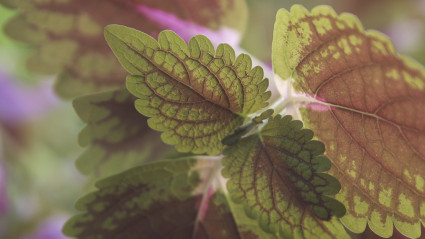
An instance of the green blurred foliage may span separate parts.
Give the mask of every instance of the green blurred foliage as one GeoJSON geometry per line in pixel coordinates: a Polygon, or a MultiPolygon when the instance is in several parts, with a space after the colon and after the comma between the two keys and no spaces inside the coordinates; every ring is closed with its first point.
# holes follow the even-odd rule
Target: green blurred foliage
{"type": "Polygon", "coordinates": [[[75,198],[90,189],[85,178],[75,168],[74,161],[81,149],[77,144],[77,134],[83,125],[76,116],[70,103],[66,102],[59,105],[39,119],[16,126],[20,128],[20,138],[24,141],[16,142],[4,130],[1,135],[3,139],[3,153],[6,167],[8,171],[7,183],[9,206],[7,213],[1,217],[0,238],[18,238],[22,235],[34,229],[43,220],[53,215],[62,214],[66,216],[74,212],[74,206],[75,198]]]}
{"type": "MultiPolygon", "coordinates": [[[[77,136],[83,125],[74,112],[70,102],[60,102],[51,104],[44,114],[17,122],[10,122],[6,124],[0,121],[0,156],[7,171],[7,190],[8,208],[6,212],[0,216],[0,238],[15,239],[34,231],[43,220],[58,214],[67,216],[74,212],[74,207],[75,198],[91,188],[85,186],[87,180],[78,173],[75,167],[74,162],[78,154],[81,150],[77,143],[77,136]]],[[[0,72],[12,78],[17,85],[29,93],[31,89],[39,89],[39,83],[49,83],[51,79],[29,73],[26,68],[26,57],[32,48],[12,40],[0,30],[0,72]]],[[[8,19],[17,13],[0,6],[0,26],[3,26],[8,19]]],[[[56,228],[59,233],[61,228],[56,228]]],[[[14,102],[10,102],[13,108],[14,102]]]]}
{"type": "MultiPolygon", "coordinates": [[[[41,76],[31,73],[27,70],[26,61],[28,56],[31,51],[32,47],[15,41],[11,39],[1,30],[0,33],[0,70],[7,73],[16,79],[20,81],[33,84],[40,81],[41,76]]],[[[2,29],[8,20],[17,13],[17,11],[8,9],[0,5],[0,25],[2,29]]]]}

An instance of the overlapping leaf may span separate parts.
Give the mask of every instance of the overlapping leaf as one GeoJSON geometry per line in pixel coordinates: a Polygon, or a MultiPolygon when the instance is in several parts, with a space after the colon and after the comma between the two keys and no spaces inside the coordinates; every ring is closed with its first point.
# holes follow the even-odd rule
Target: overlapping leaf
{"type": "Polygon", "coordinates": [[[194,159],[179,160],[159,162],[138,167],[101,181],[96,185],[99,190],[85,196],[77,202],[76,209],[86,212],[75,216],[68,221],[64,228],[64,234],[79,238],[135,238],[143,234],[148,238],[172,238],[172,235],[190,235],[192,225],[191,218],[196,216],[195,206],[196,198],[191,197],[191,192],[199,185],[199,172],[189,172],[195,163],[194,159]],[[167,220],[166,213],[170,216],[183,216],[178,220],[170,220],[163,224],[157,223],[162,220],[167,220]]]}
{"type": "Polygon", "coordinates": [[[247,54],[241,54],[235,60],[235,54],[232,48],[226,44],[219,45],[216,51],[211,43],[205,36],[199,35],[191,39],[188,45],[172,31],[162,31],[158,37],[158,42],[146,34],[130,28],[116,25],[110,25],[105,30],[105,36],[112,49],[125,68],[133,75],[127,78],[127,87],[132,94],[139,98],[136,102],[136,108],[145,116],[152,117],[148,122],[150,127],[156,130],[163,131],[162,138],[164,142],[176,146],[177,151],[186,152],[216,154],[221,153],[223,147],[221,140],[241,125],[246,115],[253,113],[267,105],[266,101],[270,96],[270,92],[265,92],[269,82],[263,79],[263,70],[258,66],[251,69],[251,59],[247,54]]]}
{"type": "Polygon", "coordinates": [[[379,235],[387,237],[391,235],[393,230],[393,223],[400,232],[411,237],[419,237],[421,230],[421,222],[425,223],[425,143],[425,68],[412,60],[397,54],[391,41],[380,33],[373,31],[364,31],[357,18],[349,14],[337,15],[330,7],[317,7],[310,13],[302,7],[294,6],[290,12],[280,9],[275,26],[273,49],[273,70],[283,79],[293,78],[296,90],[311,96],[308,100],[324,106],[303,108],[303,119],[307,122],[307,126],[314,130],[318,138],[326,144],[327,154],[333,164],[331,173],[340,180],[342,187],[341,193],[336,197],[346,205],[348,212],[342,220],[349,229],[358,233],[364,230],[367,222],[372,230],[379,235]]]}
{"type": "Polygon", "coordinates": [[[250,227],[249,223],[251,222],[249,219],[245,221],[240,220],[239,217],[235,217],[234,213],[226,196],[218,190],[210,196],[208,204],[204,214],[201,220],[193,238],[198,239],[258,239],[262,238],[261,236],[265,234],[260,231],[258,227],[250,227]]]}
{"type": "Polygon", "coordinates": [[[260,115],[253,118],[252,121],[247,124],[236,129],[234,133],[231,135],[226,136],[222,141],[222,144],[227,145],[232,145],[236,143],[244,136],[250,133],[250,131],[254,130],[258,125],[268,118],[273,115],[274,111],[273,109],[268,109],[260,114],[260,115]]]}
{"type": "Polygon", "coordinates": [[[251,221],[245,220],[240,224],[235,221],[230,207],[224,194],[214,189],[213,180],[220,167],[219,161],[215,160],[182,158],[170,160],[160,161],[138,167],[103,180],[97,184],[98,190],[80,199],[76,208],[85,212],[75,216],[68,221],[64,228],[64,233],[69,236],[77,238],[96,238],[100,239],[115,238],[152,238],[181,239],[185,238],[208,239],[222,239],[226,238],[241,239],[259,238],[254,228],[244,224],[251,221]]]}
{"type": "Polygon", "coordinates": [[[125,89],[90,95],[78,98],[73,102],[75,110],[80,117],[87,125],[80,134],[79,139],[80,145],[87,148],[85,152],[80,156],[76,163],[79,170],[85,174],[91,174],[97,177],[104,177],[124,170],[144,162],[161,158],[166,153],[170,151],[170,147],[162,144],[159,133],[152,130],[147,126],[146,118],[139,114],[134,108],[134,97],[125,89]]]}
{"type": "Polygon", "coordinates": [[[252,135],[242,139],[236,144],[225,149],[223,162],[224,166],[223,175],[230,179],[227,184],[230,195],[236,202],[242,203],[248,207],[247,211],[250,216],[258,219],[260,225],[266,232],[277,233],[283,238],[347,238],[344,228],[333,215],[340,217],[344,215],[345,209],[341,203],[327,196],[339,192],[340,186],[337,180],[324,172],[330,168],[330,162],[326,157],[321,156],[324,152],[324,146],[321,142],[312,140],[313,134],[311,130],[303,129],[301,121],[293,121],[291,116],[282,117],[278,115],[268,121],[259,134],[252,135]]]}
{"type": "Polygon", "coordinates": [[[0,3],[6,6],[18,8],[20,13],[11,20],[5,28],[6,33],[14,39],[36,46],[36,51],[29,57],[28,64],[30,69],[42,74],[54,74],[59,73],[57,87],[58,93],[64,97],[71,97],[108,88],[116,88],[124,83],[125,72],[119,65],[103,38],[103,28],[110,23],[122,24],[136,28],[155,36],[162,30],[172,27],[172,23],[182,22],[179,30],[194,31],[194,27],[199,30],[203,28],[218,31],[226,27],[230,29],[240,30],[244,29],[246,14],[245,0],[207,1],[195,1],[191,0],[179,1],[160,0],[156,1],[140,0],[96,0],[86,1],[82,0],[62,1],[56,0],[52,1],[22,0],[17,1],[1,0],[0,3]]]}

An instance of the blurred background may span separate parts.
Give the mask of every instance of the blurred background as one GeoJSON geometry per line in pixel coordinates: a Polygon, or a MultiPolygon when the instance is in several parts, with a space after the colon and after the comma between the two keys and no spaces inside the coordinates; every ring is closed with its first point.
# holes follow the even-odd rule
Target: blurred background
{"type": "MultiPolygon", "coordinates": [[[[83,150],[77,143],[78,134],[85,124],[78,118],[73,109],[71,99],[64,99],[56,95],[53,87],[56,74],[37,74],[27,69],[27,57],[34,51],[34,46],[13,40],[4,31],[0,31],[0,238],[9,239],[52,239],[67,238],[61,234],[61,228],[65,220],[77,212],[72,207],[78,198],[93,188],[93,182],[78,172],[75,166],[75,160],[83,150]]],[[[393,40],[399,52],[411,56],[424,65],[425,61],[425,0],[298,0],[247,0],[248,12],[248,21],[239,46],[267,65],[271,65],[271,44],[275,14],[279,8],[289,9],[292,4],[301,4],[310,9],[315,6],[323,4],[331,5],[337,13],[350,12],[358,16],[366,29],[374,29],[384,32],[393,40]]],[[[6,8],[0,4],[0,25],[3,29],[6,23],[20,11],[6,8]]],[[[226,39],[236,47],[240,40],[226,39]]],[[[15,29],[18,33],[21,29],[15,29]]],[[[227,38],[219,38],[223,41],[227,38]]]]}

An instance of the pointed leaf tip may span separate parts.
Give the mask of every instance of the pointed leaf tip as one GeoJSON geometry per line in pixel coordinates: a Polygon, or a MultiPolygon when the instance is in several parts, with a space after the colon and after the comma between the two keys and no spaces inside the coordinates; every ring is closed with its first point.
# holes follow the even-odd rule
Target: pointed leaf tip
{"type": "Polygon", "coordinates": [[[222,153],[223,145],[220,141],[240,126],[247,115],[257,111],[266,106],[271,93],[265,92],[267,83],[263,78],[263,72],[260,67],[251,68],[251,58],[246,55],[240,55],[233,61],[234,50],[229,46],[221,45],[220,50],[216,52],[209,39],[204,36],[198,35],[191,39],[188,45],[178,35],[171,31],[164,31],[159,34],[158,41],[153,40],[150,36],[129,28],[113,26],[115,35],[108,42],[119,60],[132,75],[127,78],[127,87],[130,92],[139,99],[135,102],[136,107],[140,113],[151,118],[148,122],[150,127],[163,132],[162,139],[167,143],[175,146],[178,151],[185,152],[216,154],[222,153]]]}

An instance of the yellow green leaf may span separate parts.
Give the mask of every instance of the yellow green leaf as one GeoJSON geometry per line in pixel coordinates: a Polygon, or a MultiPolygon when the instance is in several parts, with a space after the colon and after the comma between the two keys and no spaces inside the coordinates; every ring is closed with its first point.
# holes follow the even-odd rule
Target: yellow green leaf
{"type": "Polygon", "coordinates": [[[226,44],[220,44],[215,51],[211,42],[205,36],[199,35],[191,39],[188,45],[172,31],[162,31],[158,37],[158,42],[148,35],[133,29],[112,24],[105,29],[105,37],[119,60],[131,75],[127,79],[127,87],[132,94],[139,98],[135,104],[139,112],[146,116],[151,117],[148,121],[150,127],[159,131],[163,131],[162,138],[164,142],[176,146],[177,150],[181,152],[206,153],[211,155],[221,153],[223,146],[221,141],[225,136],[230,134],[243,123],[244,117],[265,107],[271,92],[265,92],[269,82],[263,79],[263,70],[259,66],[252,68],[251,58],[243,53],[236,58],[233,48],[226,44]]]}

